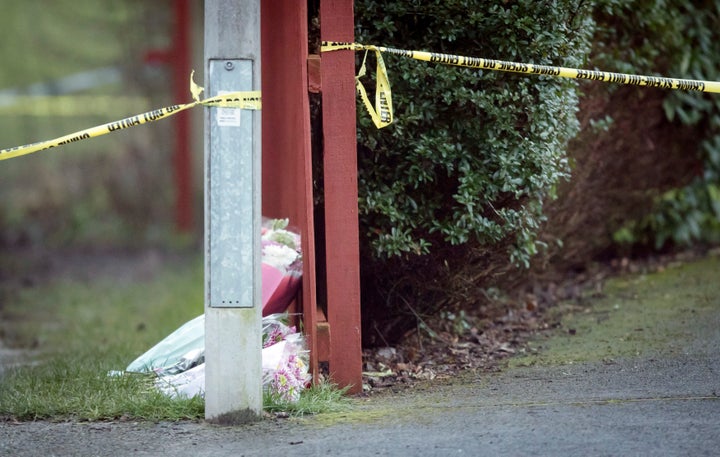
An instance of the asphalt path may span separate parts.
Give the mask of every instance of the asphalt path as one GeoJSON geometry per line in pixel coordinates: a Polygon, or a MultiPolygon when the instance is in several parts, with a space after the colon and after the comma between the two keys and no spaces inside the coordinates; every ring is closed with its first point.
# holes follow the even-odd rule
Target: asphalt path
{"type": "Polygon", "coordinates": [[[253,425],[224,427],[201,423],[43,423],[0,424],[0,455],[15,456],[57,455],[62,456],[140,455],[215,456],[313,456],[336,455],[348,456],[549,455],[613,455],[714,456],[720,454],[720,358],[696,355],[669,358],[633,359],[610,363],[587,363],[568,366],[514,368],[497,375],[466,376],[450,384],[365,400],[347,413],[299,419],[267,420],[253,425]]]}

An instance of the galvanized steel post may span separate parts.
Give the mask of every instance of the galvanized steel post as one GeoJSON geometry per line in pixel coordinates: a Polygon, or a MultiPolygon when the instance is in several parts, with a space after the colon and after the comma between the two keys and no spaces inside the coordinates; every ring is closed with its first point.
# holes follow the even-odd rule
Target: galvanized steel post
{"type": "MultiPolygon", "coordinates": [[[[259,419],[262,412],[260,228],[261,220],[260,208],[261,120],[259,111],[212,108],[206,108],[205,125],[205,352],[206,363],[205,394],[205,416],[207,421],[230,424],[241,423],[259,419]]],[[[260,90],[260,0],[205,0],[205,96],[214,96],[224,92],[260,90]]]]}

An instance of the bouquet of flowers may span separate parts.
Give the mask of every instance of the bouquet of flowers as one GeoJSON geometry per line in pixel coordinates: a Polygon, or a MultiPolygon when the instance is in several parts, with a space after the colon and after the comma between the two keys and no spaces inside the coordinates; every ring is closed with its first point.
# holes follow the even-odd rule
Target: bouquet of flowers
{"type": "Polygon", "coordinates": [[[286,311],[296,294],[301,283],[302,269],[302,255],[300,235],[288,229],[288,219],[265,219],[262,226],[261,235],[262,254],[261,259],[262,287],[262,315],[266,316],[286,311]]]}
{"type": "Polygon", "coordinates": [[[301,334],[297,333],[294,327],[288,327],[286,319],[287,315],[273,315],[263,319],[263,388],[274,398],[283,402],[295,402],[299,399],[301,391],[309,385],[311,377],[308,371],[308,352],[305,348],[304,339],[301,334]]]}
{"type": "MultiPolygon", "coordinates": [[[[190,398],[196,395],[204,396],[205,376],[204,349],[204,314],[185,324],[130,364],[125,371],[129,372],[152,373],[156,374],[155,386],[162,392],[171,397],[185,396],[190,398]]],[[[263,389],[275,398],[285,402],[294,402],[298,400],[301,392],[310,384],[311,376],[308,371],[308,356],[303,335],[297,332],[295,328],[288,325],[289,318],[287,313],[265,316],[262,321],[263,328],[262,371],[263,389]]]]}
{"type": "MultiPolygon", "coordinates": [[[[301,283],[302,265],[300,235],[288,229],[288,219],[264,219],[261,232],[262,255],[261,260],[262,284],[263,348],[262,352],[263,386],[266,391],[284,401],[296,401],[311,379],[308,373],[308,359],[303,336],[293,327],[288,326],[287,308],[294,298],[301,283]]],[[[126,368],[126,372],[153,372],[157,377],[156,387],[171,396],[184,395],[190,397],[204,394],[204,335],[204,314],[183,325],[134,361],[126,368]]]]}

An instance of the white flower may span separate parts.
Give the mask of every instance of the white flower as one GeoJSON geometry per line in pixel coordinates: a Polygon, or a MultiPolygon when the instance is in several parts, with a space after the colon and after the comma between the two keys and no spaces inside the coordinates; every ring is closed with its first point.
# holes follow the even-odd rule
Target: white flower
{"type": "Polygon", "coordinates": [[[297,260],[299,256],[298,252],[288,246],[277,244],[268,244],[263,247],[262,258],[262,262],[266,264],[282,270],[287,269],[291,264],[297,260]]]}

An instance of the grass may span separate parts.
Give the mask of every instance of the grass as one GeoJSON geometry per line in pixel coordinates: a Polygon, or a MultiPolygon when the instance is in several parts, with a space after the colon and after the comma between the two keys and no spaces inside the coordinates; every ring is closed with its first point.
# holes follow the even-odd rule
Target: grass
{"type": "Polygon", "coordinates": [[[171,399],[154,389],[151,377],[146,375],[130,375],[115,377],[108,376],[109,359],[89,360],[85,357],[69,356],[54,358],[38,366],[14,371],[2,381],[2,391],[0,395],[0,415],[17,420],[72,420],[89,421],[126,419],[158,421],[165,420],[200,419],[204,413],[204,404],[201,398],[183,399],[171,399]]]}
{"type": "MultiPolygon", "coordinates": [[[[13,291],[1,310],[3,338],[6,344],[18,348],[33,348],[33,363],[14,368],[0,375],[0,419],[62,421],[137,420],[158,421],[199,420],[204,418],[204,402],[202,398],[171,399],[153,388],[153,378],[149,375],[108,376],[108,372],[123,369],[133,360],[185,322],[203,312],[203,278],[202,257],[196,256],[185,262],[179,262],[154,274],[138,279],[98,277],[91,281],[66,279],[13,291]]],[[[347,405],[342,391],[329,384],[321,384],[303,392],[300,401],[294,404],[282,404],[267,397],[265,407],[268,412],[284,411],[291,415],[314,414],[341,409],[347,405]]]]}
{"type": "MultiPolygon", "coordinates": [[[[140,273],[128,272],[129,277],[118,271],[107,272],[118,276],[98,276],[91,279],[59,279],[14,291],[3,309],[3,320],[13,323],[5,327],[5,342],[14,346],[34,345],[45,351],[71,354],[108,352],[128,357],[146,350],[183,323],[203,312],[203,277],[201,260],[195,257],[185,265],[175,266],[142,278],[140,273]]],[[[132,270],[136,266],[126,266],[132,270]]],[[[87,274],[95,276],[91,270],[87,274]]]]}
{"type": "Polygon", "coordinates": [[[556,310],[561,315],[559,331],[547,337],[537,339],[531,343],[537,351],[532,355],[511,359],[510,364],[516,366],[540,364],[545,365],[559,365],[642,356],[652,356],[659,353],[671,355],[690,350],[699,353],[705,353],[714,348],[707,348],[704,336],[717,331],[718,325],[716,309],[720,306],[720,297],[717,292],[720,281],[720,256],[711,254],[700,260],[673,265],[658,273],[629,275],[611,279],[606,286],[603,298],[591,301],[587,306],[567,305],[556,310]],[[678,343],[687,340],[694,342],[692,347],[678,343]]]}
{"type": "Polygon", "coordinates": [[[283,412],[293,416],[312,415],[322,413],[333,413],[347,410],[350,404],[350,400],[344,395],[348,388],[340,389],[335,385],[325,382],[321,382],[302,392],[299,400],[295,403],[291,403],[280,401],[274,396],[265,393],[264,398],[264,410],[271,413],[276,413],[283,412]]]}

